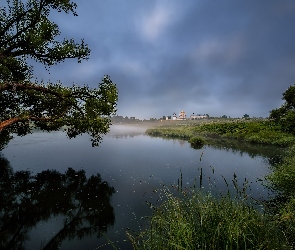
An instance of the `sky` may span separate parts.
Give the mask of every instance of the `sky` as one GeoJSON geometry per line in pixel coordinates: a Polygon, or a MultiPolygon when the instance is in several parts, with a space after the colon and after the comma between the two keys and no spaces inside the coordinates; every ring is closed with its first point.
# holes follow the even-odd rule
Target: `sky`
{"type": "Polygon", "coordinates": [[[117,86],[119,96],[116,115],[133,116],[140,119],[158,118],[185,111],[187,116],[194,114],[208,114],[215,117],[226,115],[232,117],[241,117],[245,114],[255,117],[268,117],[269,111],[283,104],[282,93],[291,85],[295,85],[295,0],[89,0],[85,1],[77,0],[77,16],[63,13],[52,13],[51,17],[59,26],[62,35],[57,39],[73,38],[78,42],[83,38],[92,51],[88,61],[77,62],[77,60],[71,59],[50,68],[49,72],[37,64],[34,72],[38,80],[55,82],[59,80],[66,85],[76,84],[97,87],[104,75],[108,75],[117,86]]]}

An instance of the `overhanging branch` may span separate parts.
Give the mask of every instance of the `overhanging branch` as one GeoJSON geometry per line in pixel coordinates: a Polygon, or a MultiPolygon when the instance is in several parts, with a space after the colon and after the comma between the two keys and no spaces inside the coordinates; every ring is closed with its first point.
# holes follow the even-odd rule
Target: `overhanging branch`
{"type": "MultiPolygon", "coordinates": [[[[84,117],[84,113],[82,109],[76,104],[75,103],[71,103],[70,102],[69,97],[71,97],[83,99],[81,95],[80,96],[76,96],[73,94],[62,94],[57,92],[57,91],[49,89],[45,87],[32,84],[11,83],[10,83],[6,83],[4,84],[0,84],[0,94],[2,91],[9,90],[17,91],[20,90],[33,90],[38,91],[56,96],[62,99],[66,102],[70,103],[71,107],[72,106],[79,110],[80,114],[84,117]]],[[[84,95],[86,94],[85,92],[84,95]]]]}
{"type": "Polygon", "coordinates": [[[7,90],[15,90],[13,91],[22,90],[34,90],[39,91],[44,93],[48,93],[59,97],[63,97],[63,95],[53,90],[51,90],[45,87],[39,86],[33,84],[29,84],[11,83],[6,83],[4,84],[0,84],[0,92],[7,90]]]}
{"type": "Polygon", "coordinates": [[[27,120],[38,121],[51,121],[57,119],[57,117],[38,117],[30,116],[26,116],[24,117],[19,117],[11,118],[2,122],[0,122],[0,132],[9,126],[14,124],[18,122],[29,121],[27,120]]]}

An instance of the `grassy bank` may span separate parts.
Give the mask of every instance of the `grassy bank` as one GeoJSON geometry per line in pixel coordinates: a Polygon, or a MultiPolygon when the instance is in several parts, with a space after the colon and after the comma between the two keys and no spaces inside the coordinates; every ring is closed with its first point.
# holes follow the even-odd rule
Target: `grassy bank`
{"type": "Polygon", "coordinates": [[[162,126],[146,130],[147,135],[184,139],[189,140],[192,136],[197,136],[201,137],[209,142],[212,138],[215,140],[222,138],[230,138],[258,144],[266,144],[286,147],[295,143],[295,136],[283,131],[280,126],[269,120],[241,120],[219,121],[214,121],[206,120],[208,121],[199,124],[166,126],[162,126]]]}
{"type": "Polygon", "coordinates": [[[134,249],[295,249],[295,153],[294,134],[283,132],[279,125],[267,120],[244,120],[242,121],[216,122],[188,125],[161,126],[147,131],[148,135],[183,139],[188,140],[197,136],[202,137],[207,143],[213,140],[222,140],[233,137],[236,141],[240,140],[263,145],[272,145],[288,147],[288,152],[281,163],[277,165],[272,173],[266,177],[269,182],[269,186],[277,192],[276,199],[269,201],[261,201],[262,210],[258,211],[243,196],[231,198],[229,196],[214,198],[208,193],[204,193],[197,190],[186,190],[186,192],[175,193],[168,189],[161,190],[163,201],[160,206],[152,207],[154,213],[149,219],[149,227],[138,234],[127,234],[133,244],[134,249]]]}
{"type": "Polygon", "coordinates": [[[137,235],[128,234],[129,238],[132,242],[134,249],[228,249],[289,249],[287,240],[279,224],[268,215],[259,212],[240,199],[233,199],[227,196],[216,199],[208,194],[193,190],[190,192],[184,192],[176,194],[167,189],[163,189],[161,195],[165,200],[160,207],[152,207],[154,210],[153,215],[150,220],[149,228],[137,235]]]}
{"type": "Polygon", "coordinates": [[[272,207],[273,211],[273,216],[280,225],[280,226],[285,233],[289,241],[292,245],[294,250],[295,246],[295,144],[289,148],[289,149],[281,164],[279,164],[273,172],[269,175],[267,177],[273,189],[278,192],[278,197],[271,202],[272,207]]]}

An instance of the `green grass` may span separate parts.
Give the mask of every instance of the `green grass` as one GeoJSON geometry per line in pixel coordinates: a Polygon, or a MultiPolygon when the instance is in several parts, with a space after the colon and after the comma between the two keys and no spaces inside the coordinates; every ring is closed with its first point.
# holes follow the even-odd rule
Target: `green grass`
{"type": "Polygon", "coordinates": [[[284,158],[282,163],[275,168],[273,172],[269,175],[268,174],[267,178],[270,182],[272,186],[272,188],[278,191],[283,195],[287,197],[295,197],[295,145],[291,146],[293,147],[290,147],[284,158]]]}
{"type": "Polygon", "coordinates": [[[218,139],[219,138],[227,138],[236,139],[258,144],[267,145],[283,146],[284,147],[292,145],[295,141],[295,136],[289,133],[284,132],[280,126],[269,120],[249,120],[209,121],[203,123],[186,125],[164,126],[157,127],[146,131],[147,134],[153,136],[157,136],[173,138],[178,138],[188,140],[193,137],[196,136],[200,137],[207,141],[212,138],[218,139]]]}
{"type": "Polygon", "coordinates": [[[274,212],[273,214],[277,221],[280,225],[290,244],[295,248],[295,145],[291,146],[283,160],[283,162],[276,167],[273,172],[266,177],[270,184],[269,184],[271,188],[279,193],[278,198],[272,202],[274,212]]]}
{"type": "Polygon", "coordinates": [[[288,249],[286,240],[278,224],[266,215],[259,212],[253,208],[247,203],[240,199],[232,199],[228,196],[218,199],[214,198],[208,194],[193,190],[176,194],[167,189],[162,189],[162,195],[165,199],[161,206],[155,207],[151,206],[153,209],[153,214],[149,221],[149,228],[136,235],[128,233],[128,236],[132,243],[134,249],[219,249],[288,249]]]}
{"type": "Polygon", "coordinates": [[[271,121],[267,120],[235,120],[230,122],[216,122],[199,125],[201,126],[196,126],[194,131],[197,133],[207,133],[216,134],[225,137],[229,137],[246,141],[254,143],[264,144],[268,144],[280,146],[286,146],[290,145],[295,142],[295,137],[289,133],[284,132],[280,126],[271,121]]]}
{"type": "Polygon", "coordinates": [[[193,136],[195,134],[193,130],[194,127],[193,126],[183,125],[180,125],[176,126],[171,126],[167,127],[161,126],[162,127],[153,128],[146,130],[146,134],[150,135],[151,136],[156,136],[174,138],[185,139],[187,140],[193,136]]]}

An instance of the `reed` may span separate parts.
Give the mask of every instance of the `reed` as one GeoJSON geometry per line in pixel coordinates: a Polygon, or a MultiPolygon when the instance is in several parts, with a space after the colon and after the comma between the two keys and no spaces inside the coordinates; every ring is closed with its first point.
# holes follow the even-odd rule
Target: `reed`
{"type": "MultiPolygon", "coordinates": [[[[228,182],[224,179],[229,191],[223,195],[213,197],[211,190],[204,192],[203,185],[202,167],[199,167],[200,172],[195,179],[194,187],[191,188],[183,187],[182,183],[183,175],[181,171],[177,187],[169,188],[165,186],[157,192],[162,201],[161,205],[154,206],[153,204],[149,204],[153,211],[152,216],[148,218],[148,227],[138,234],[127,232],[128,237],[132,243],[134,249],[138,250],[147,249],[237,249],[291,249],[286,233],[287,231],[282,230],[282,224],[270,213],[266,213],[263,209],[257,210],[253,200],[245,193],[248,185],[246,181],[240,188],[235,173],[232,181],[235,192],[230,192],[228,182]]],[[[202,161],[202,153],[199,160],[202,161]]]]}
{"type": "Polygon", "coordinates": [[[210,193],[204,193],[200,191],[186,189],[179,194],[176,194],[167,188],[160,191],[166,200],[159,207],[155,208],[149,224],[149,228],[136,235],[127,234],[133,245],[133,249],[220,249],[289,249],[285,238],[277,224],[266,215],[259,212],[240,199],[233,199],[227,196],[217,199],[211,196],[210,193]]]}

